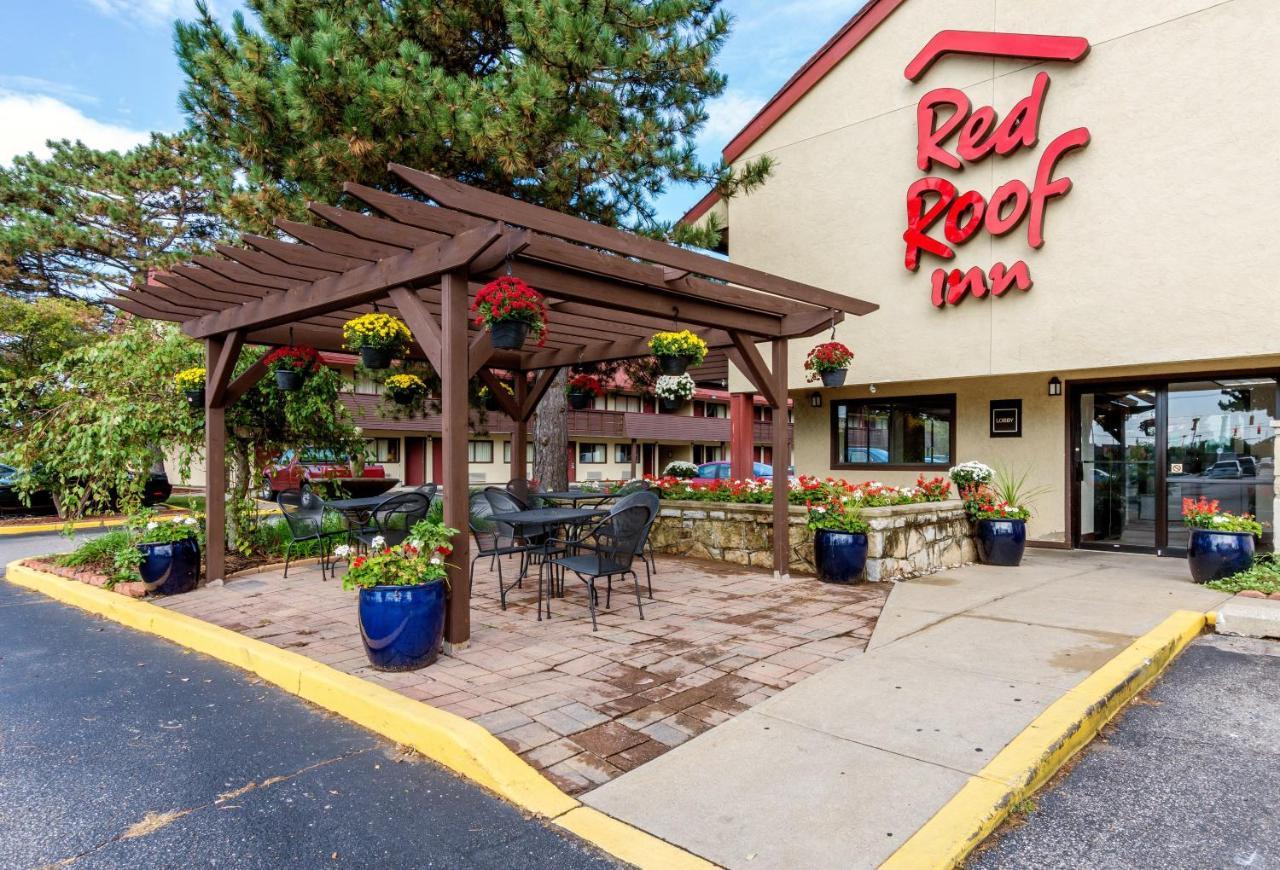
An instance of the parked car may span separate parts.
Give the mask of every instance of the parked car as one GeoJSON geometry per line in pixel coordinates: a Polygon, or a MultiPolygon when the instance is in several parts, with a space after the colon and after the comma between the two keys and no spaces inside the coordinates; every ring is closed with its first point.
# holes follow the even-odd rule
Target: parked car
{"type": "Polygon", "coordinates": [[[1206,478],[1215,479],[1233,479],[1242,477],[1242,470],[1240,462],[1236,459],[1216,461],[1208,470],[1205,475],[1206,478]]]}
{"type": "MultiPolygon", "coordinates": [[[[300,453],[288,451],[281,455],[277,461],[270,466],[264,475],[258,495],[263,500],[274,501],[280,492],[300,490],[305,494],[311,492],[314,484],[320,481],[340,479],[353,477],[349,461],[329,450],[313,450],[300,453]]],[[[386,478],[386,472],[382,466],[367,462],[364,467],[363,478],[386,478]]]]}
{"type": "MultiPolygon", "coordinates": [[[[726,480],[731,479],[731,464],[727,461],[716,461],[699,465],[697,475],[688,482],[704,485],[718,480],[726,480]]],[[[752,468],[752,475],[756,478],[773,478],[773,469],[771,465],[753,461],[752,468]]],[[[789,470],[794,478],[794,465],[789,470]]]]}
{"type": "MultiPolygon", "coordinates": [[[[0,464],[0,511],[35,514],[52,514],[57,512],[52,494],[48,489],[41,487],[29,492],[30,505],[26,504],[19,493],[19,482],[26,472],[8,465],[0,464]]],[[[172,486],[162,468],[148,473],[142,497],[142,504],[148,507],[165,502],[172,495],[172,486]]]]}
{"type": "Polygon", "coordinates": [[[1236,461],[1240,464],[1243,477],[1258,477],[1259,464],[1256,458],[1252,456],[1239,456],[1236,461]]]}

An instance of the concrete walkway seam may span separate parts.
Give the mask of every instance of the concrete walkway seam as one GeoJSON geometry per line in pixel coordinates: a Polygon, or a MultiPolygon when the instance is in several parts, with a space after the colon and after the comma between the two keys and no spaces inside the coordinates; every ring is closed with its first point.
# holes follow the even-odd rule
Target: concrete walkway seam
{"type": "Polygon", "coordinates": [[[1018,803],[1033,794],[1098,733],[1100,729],[1167,666],[1187,644],[1204,631],[1212,615],[1182,610],[1175,612],[1049,706],[1018,735],[888,859],[880,867],[895,870],[956,867],[1008,817],[1018,803]]]}
{"type": "Polygon", "coordinates": [[[563,792],[480,725],[314,661],[301,655],[159,606],[28,567],[19,560],[6,565],[6,581],[215,658],[251,672],[289,692],[398,743],[406,745],[522,809],[542,817],[625,862],[643,868],[702,870],[718,866],[633,826],[586,806],[563,792]]]}

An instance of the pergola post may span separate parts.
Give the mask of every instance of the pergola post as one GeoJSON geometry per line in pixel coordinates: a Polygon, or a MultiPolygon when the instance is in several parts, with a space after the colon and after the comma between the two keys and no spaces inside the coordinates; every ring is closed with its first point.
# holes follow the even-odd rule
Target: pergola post
{"type": "Polygon", "coordinates": [[[525,413],[525,407],[529,392],[527,376],[524,372],[518,372],[515,379],[514,394],[516,407],[520,410],[514,421],[514,429],[511,441],[511,449],[510,478],[514,480],[524,480],[528,477],[527,460],[528,428],[528,417],[525,413]]]}
{"type": "Polygon", "coordinates": [[[466,645],[470,636],[470,609],[471,587],[469,541],[469,488],[467,451],[469,423],[467,389],[469,368],[468,349],[468,274],[465,268],[444,273],[441,284],[441,331],[442,437],[444,488],[444,523],[460,531],[453,538],[453,552],[449,560],[448,575],[450,589],[445,631],[446,649],[459,649],[466,645]]]}
{"type": "Polygon", "coordinates": [[[772,436],[773,498],[773,544],[774,570],[776,576],[785,577],[789,575],[790,552],[789,531],[789,468],[790,464],[788,416],[787,412],[788,342],[785,338],[772,340],[772,359],[771,374],[774,381],[775,403],[773,409],[772,436]]]}
{"type": "Polygon", "coordinates": [[[734,392],[730,396],[730,471],[732,479],[745,480],[753,478],[754,428],[754,394],[734,392]]]}
{"type": "Polygon", "coordinates": [[[206,491],[205,516],[206,520],[206,583],[224,579],[226,543],[226,474],[225,455],[226,433],[223,391],[218,389],[217,379],[220,373],[218,363],[223,354],[226,339],[222,336],[214,336],[206,339],[205,436],[206,491]]]}

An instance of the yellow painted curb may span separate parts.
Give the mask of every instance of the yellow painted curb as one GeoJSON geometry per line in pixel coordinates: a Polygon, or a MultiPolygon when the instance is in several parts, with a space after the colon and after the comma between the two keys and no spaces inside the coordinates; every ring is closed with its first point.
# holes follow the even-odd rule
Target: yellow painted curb
{"type": "Polygon", "coordinates": [[[1090,742],[1100,729],[1175,658],[1178,653],[1207,627],[1207,614],[1178,610],[1048,707],[909,839],[880,866],[894,870],[915,870],[956,867],[1008,816],[1014,805],[1032,794],[1064,765],[1072,756],[1090,742]]]}
{"type": "MultiPolygon", "coordinates": [[[[0,526],[0,537],[45,532],[60,532],[67,528],[67,524],[63,522],[45,522],[17,525],[8,525],[0,526]]],[[[72,522],[70,528],[74,530],[95,529],[117,527],[125,524],[128,519],[121,517],[115,518],[78,520],[72,522]]],[[[175,509],[171,511],[165,511],[165,515],[180,516],[189,513],[184,509],[175,509]]]]}
{"type": "Polygon", "coordinates": [[[20,560],[7,564],[5,579],[14,584],[168,640],[252,672],[279,687],[396,742],[408,746],[530,813],[539,815],[622,860],[642,868],[710,868],[716,866],[632,826],[584,806],[560,790],[484,728],[471,721],[332,668],[295,653],[156,605],[27,567],[20,560]]]}

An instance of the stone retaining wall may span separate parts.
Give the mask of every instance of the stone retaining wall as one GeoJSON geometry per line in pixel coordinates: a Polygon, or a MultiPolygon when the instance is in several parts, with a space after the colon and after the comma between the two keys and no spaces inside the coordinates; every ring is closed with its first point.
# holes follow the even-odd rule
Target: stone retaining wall
{"type": "MultiPolygon", "coordinates": [[[[870,526],[867,579],[873,581],[905,579],[976,561],[976,550],[960,499],[941,502],[865,509],[862,514],[870,526]]],[[[664,500],[650,539],[659,553],[702,558],[762,568],[772,568],[772,505],[664,500]]],[[[815,574],[812,533],[806,527],[806,510],[801,506],[790,507],[790,570],[795,573],[815,574]]]]}

